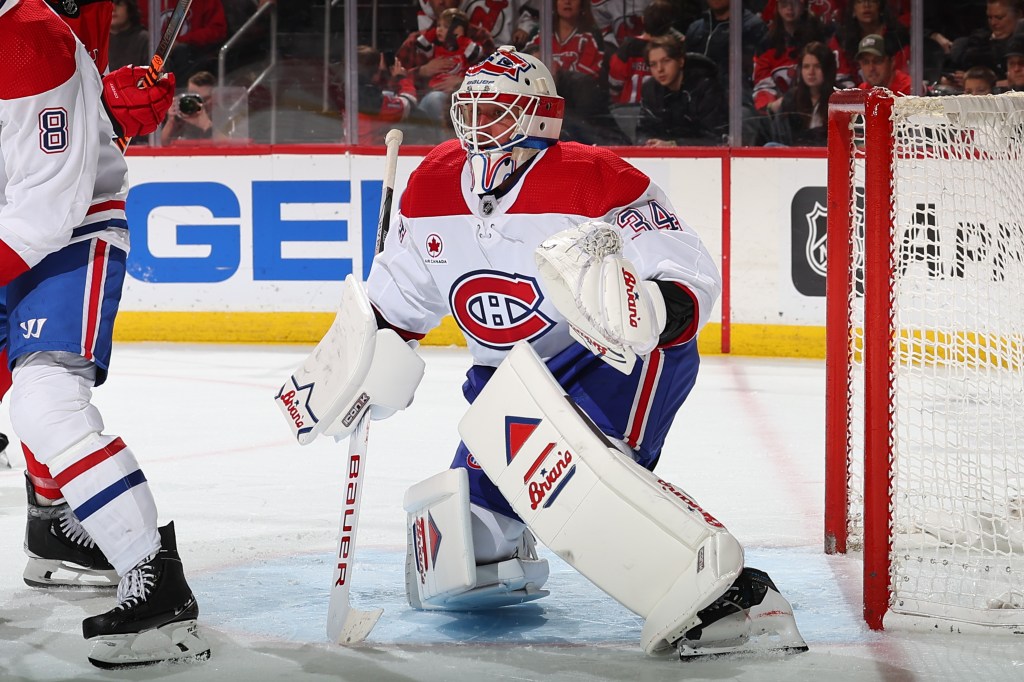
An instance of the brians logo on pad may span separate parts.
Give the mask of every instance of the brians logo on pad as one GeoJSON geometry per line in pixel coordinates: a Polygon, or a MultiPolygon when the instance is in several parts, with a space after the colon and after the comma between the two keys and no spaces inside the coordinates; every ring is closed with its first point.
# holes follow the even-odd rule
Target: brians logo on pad
{"type": "MultiPolygon", "coordinates": [[[[523,483],[527,485],[532,509],[542,506],[547,509],[562,492],[576,471],[573,453],[566,447],[556,449],[556,442],[549,442],[542,450],[524,475],[523,483]]],[[[506,456],[509,463],[523,451],[523,446],[539,425],[542,420],[507,416],[505,423],[506,456]]]]}

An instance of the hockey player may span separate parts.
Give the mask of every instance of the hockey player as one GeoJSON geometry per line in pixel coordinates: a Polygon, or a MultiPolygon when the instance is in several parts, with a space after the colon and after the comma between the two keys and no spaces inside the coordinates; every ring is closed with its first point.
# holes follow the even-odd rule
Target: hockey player
{"type": "MultiPolygon", "coordinates": [[[[185,580],[171,523],[158,529],[156,507],[144,475],[129,447],[118,437],[104,434],[103,419],[91,401],[91,389],[105,381],[110,355],[112,330],[123,281],[129,239],[124,214],[127,165],[113,142],[114,129],[100,96],[112,99],[109,81],[106,89],[88,51],[43,0],[0,0],[0,31],[8,54],[19,56],[0,65],[0,152],[4,201],[0,207],[0,285],[4,299],[0,329],[12,382],[8,396],[12,426],[29,453],[26,583],[45,586],[63,583],[64,568],[70,570],[75,585],[80,577],[119,578],[117,607],[83,622],[83,634],[93,645],[89,661],[104,668],[208,657],[209,648],[196,629],[198,606],[185,580]],[[132,647],[143,632],[144,646],[132,647]]],[[[116,93],[110,111],[128,113],[126,133],[138,133],[146,128],[138,113],[161,105],[156,92],[116,93]]]]}
{"type": "MultiPolygon", "coordinates": [[[[646,619],[640,645],[649,653],[678,648],[682,656],[728,653],[759,647],[804,650],[790,606],[763,572],[743,567],[742,549],[728,531],[681,490],[653,475],[671,422],[695,383],[699,360],[695,338],[720,293],[720,274],[695,231],[678,217],[664,192],[645,175],[607,150],[558,141],[564,104],[542,62],[506,46],[469,70],[453,101],[451,115],[458,139],[434,148],[411,176],[381,252],[374,261],[364,295],[358,282],[347,281],[346,298],[369,297],[366,305],[343,304],[338,317],[351,330],[376,317],[377,340],[345,341],[344,365],[333,364],[326,384],[348,378],[329,410],[298,399],[283,405],[307,439],[318,432],[343,437],[366,408],[378,419],[410,404],[418,379],[405,379],[412,349],[389,341],[395,333],[409,342],[420,338],[450,313],[463,331],[473,358],[463,390],[472,405],[459,426],[463,438],[450,469],[412,487],[404,497],[408,518],[407,595],[413,607],[459,611],[517,604],[546,596],[547,562],[536,555],[534,535],[617,600],[646,619]],[[758,635],[771,635],[769,643],[753,641],[758,635]]],[[[303,368],[316,366],[316,351],[303,368]]]]}

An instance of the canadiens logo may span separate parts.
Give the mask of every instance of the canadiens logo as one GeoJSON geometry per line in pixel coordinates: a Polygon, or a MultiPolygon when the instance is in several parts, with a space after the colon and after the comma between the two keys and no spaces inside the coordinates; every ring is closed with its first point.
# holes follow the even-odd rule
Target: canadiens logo
{"type": "Polygon", "coordinates": [[[481,467],[473,455],[471,453],[467,455],[466,463],[468,467],[475,470],[481,470],[481,467]]]}
{"type": "Polygon", "coordinates": [[[440,236],[435,233],[431,233],[427,238],[425,244],[426,251],[431,258],[435,259],[439,257],[443,251],[444,246],[440,236]]]}
{"type": "Polygon", "coordinates": [[[499,51],[488,59],[468,69],[466,73],[467,79],[482,73],[493,76],[504,76],[518,82],[522,74],[532,69],[532,65],[518,55],[511,52],[499,51]]]}
{"type": "Polygon", "coordinates": [[[511,275],[495,271],[474,271],[466,274],[454,282],[449,293],[449,305],[456,322],[465,334],[484,346],[499,350],[510,350],[517,341],[524,340],[531,341],[542,336],[555,326],[554,321],[539,311],[543,298],[537,281],[533,278],[515,274],[511,275]]]}

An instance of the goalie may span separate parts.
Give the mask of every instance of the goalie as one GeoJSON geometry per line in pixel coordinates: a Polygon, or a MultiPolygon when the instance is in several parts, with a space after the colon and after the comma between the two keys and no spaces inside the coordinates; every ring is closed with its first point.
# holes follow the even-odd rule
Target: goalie
{"type": "MultiPolygon", "coordinates": [[[[453,101],[451,115],[458,138],[433,149],[410,178],[381,253],[374,261],[365,295],[357,282],[349,281],[345,298],[369,300],[344,305],[339,316],[350,329],[362,328],[361,316],[389,335],[359,333],[349,374],[340,382],[349,396],[364,396],[378,418],[410,403],[417,381],[394,382],[400,366],[414,367],[407,344],[381,343],[396,334],[406,341],[418,340],[450,313],[465,335],[473,360],[463,391],[472,405],[459,426],[463,438],[450,469],[412,487],[405,496],[408,524],[407,595],[414,608],[462,611],[518,604],[544,597],[548,568],[534,548],[537,538],[618,601],[646,619],[641,645],[648,654],[677,648],[682,656],[730,653],[751,649],[805,650],[789,605],[764,572],[745,567],[739,543],[681,489],[652,474],[674,416],[693,388],[700,362],[695,338],[721,291],[720,275],[697,234],[677,217],[664,192],[640,171],[604,149],[558,142],[564,105],[545,66],[535,58],[504,47],[469,71],[453,101]],[[382,375],[392,376],[382,392],[382,375]]],[[[310,427],[304,414],[292,413],[301,440],[316,429],[338,436],[353,428],[358,401],[310,427]]]]}

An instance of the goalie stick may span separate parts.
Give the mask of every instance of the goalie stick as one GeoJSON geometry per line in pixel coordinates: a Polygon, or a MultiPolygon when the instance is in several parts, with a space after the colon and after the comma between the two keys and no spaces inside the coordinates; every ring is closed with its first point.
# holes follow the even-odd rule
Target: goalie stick
{"type": "MultiPolygon", "coordinates": [[[[345,498],[340,521],[336,562],[328,606],[327,635],[331,641],[341,644],[355,644],[365,639],[383,613],[383,609],[361,610],[351,606],[349,597],[354,561],[355,546],[367,453],[370,413],[367,408],[360,419],[354,432],[350,435],[346,474],[347,478],[345,498]]],[[[401,130],[393,129],[386,136],[385,170],[374,254],[381,252],[389,227],[399,147],[403,138],[401,130]]]]}
{"type": "MultiPolygon", "coordinates": [[[[190,7],[192,0],[179,0],[168,20],[168,24],[162,35],[156,51],[151,60],[146,74],[143,80],[146,87],[152,87],[160,77],[166,60],[178,36],[190,7]]],[[[132,138],[123,136],[119,136],[115,141],[120,151],[124,152],[129,145],[132,138]]]]}

